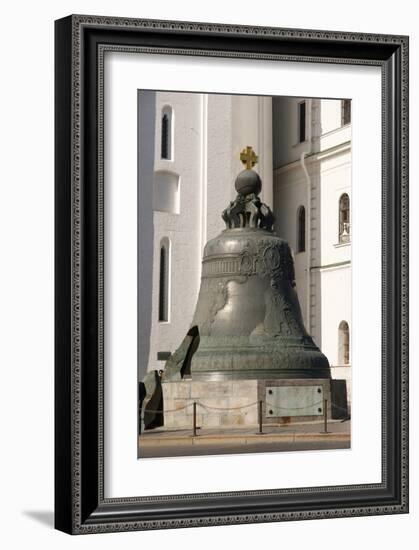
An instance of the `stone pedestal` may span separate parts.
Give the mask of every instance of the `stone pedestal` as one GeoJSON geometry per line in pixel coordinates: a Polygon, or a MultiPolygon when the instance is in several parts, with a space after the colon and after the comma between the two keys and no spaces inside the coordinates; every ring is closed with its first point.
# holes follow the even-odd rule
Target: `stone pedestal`
{"type": "Polygon", "coordinates": [[[183,381],[163,382],[164,429],[190,429],[193,425],[193,404],[196,403],[196,426],[203,428],[226,428],[250,426],[257,426],[259,422],[259,403],[262,402],[262,421],[264,425],[289,423],[299,421],[322,419],[324,412],[324,398],[328,403],[328,418],[331,418],[331,379],[286,379],[264,380],[196,381],[185,379],[183,381]]]}

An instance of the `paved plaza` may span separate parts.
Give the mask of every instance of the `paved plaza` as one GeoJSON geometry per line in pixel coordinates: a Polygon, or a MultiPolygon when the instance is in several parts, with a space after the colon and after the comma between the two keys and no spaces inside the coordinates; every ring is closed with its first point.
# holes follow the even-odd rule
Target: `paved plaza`
{"type": "Polygon", "coordinates": [[[164,430],[163,428],[147,431],[139,437],[139,458],[145,458],[171,456],[187,456],[260,452],[286,452],[306,450],[321,450],[350,448],[350,421],[328,421],[327,433],[324,432],[324,423],[319,421],[279,425],[264,426],[261,434],[258,427],[218,429],[198,429],[195,436],[192,430],[164,430]]]}

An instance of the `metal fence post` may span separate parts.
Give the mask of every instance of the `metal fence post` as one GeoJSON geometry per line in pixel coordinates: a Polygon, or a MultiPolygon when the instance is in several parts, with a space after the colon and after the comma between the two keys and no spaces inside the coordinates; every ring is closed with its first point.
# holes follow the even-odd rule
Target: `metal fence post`
{"type": "Polygon", "coordinates": [[[195,436],[197,435],[196,420],[196,402],[194,402],[193,405],[193,436],[195,436]]]}
{"type": "Polygon", "coordinates": [[[259,401],[259,433],[261,434],[263,433],[262,418],[262,413],[263,401],[259,401]]]}
{"type": "Polygon", "coordinates": [[[324,433],[328,433],[327,426],[327,410],[328,400],[326,399],[324,399],[323,407],[324,409],[324,433]]]}

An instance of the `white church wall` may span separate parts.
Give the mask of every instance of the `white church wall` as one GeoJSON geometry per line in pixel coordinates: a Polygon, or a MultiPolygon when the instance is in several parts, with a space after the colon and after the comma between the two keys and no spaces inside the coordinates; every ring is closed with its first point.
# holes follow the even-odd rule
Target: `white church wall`
{"type": "Polygon", "coordinates": [[[302,152],[310,150],[308,144],[296,144],[298,128],[298,108],[299,98],[280,98],[273,101],[274,125],[274,212],[277,217],[277,233],[288,241],[295,252],[297,244],[297,212],[300,205],[306,205],[306,250],[302,253],[294,253],[297,289],[305,326],[317,344],[330,361],[332,377],[347,380],[349,396],[351,371],[350,366],[339,365],[338,348],[338,328],[341,321],[346,320],[351,328],[351,244],[339,244],[339,198],[344,192],[351,196],[351,125],[341,126],[341,100],[312,100],[307,106],[307,118],[311,123],[306,129],[311,148],[309,154],[301,156],[302,152]]]}
{"type": "Polygon", "coordinates": [[[287,241],[291,248],[295,264],[296,286],[304,322],[307,329],[309,321],[308,300],[308,286],[307,271],[308,254],[307,223],[309,222],[308,213],[308,196],[307,183],[301,166],[298,165],[279,174],[277,170],[274,174],[274,204],[273,209],[276,217],[275,228],[276,234],[287,241]],[[306,210],[306,247],[304,252],[297,252],[297,213],[300,206],[304,206],[306,210]]]}
{"type": "Polygon", "coordinates": [[[240,160],[240,152],[247,146],[252,146],[258,156],[258,162],[254,168],[259,174],[262,180],[261,200],[265,202],[271,207],[273,202],[273,170],[272,147],[272,97],[234,95],[232,99],[232,139],[233,172],[230,185],[232,186],[238,173],[244,168],[240,160]]]}
{"type": "Polygon", "coordinates": [[[259,164],[260,175],[262,179],[262,183],[261,200],[267,204],[272,208],[273,206],[273,104],[271,97],[261,97],[259,100],[259,136],[258,149],[260,161],[259,164]]]}
{"type": "Polygon", "coordinates": [[[342,366],[339,360],[338,329],[341,321],[347,321],[351,333],[351,271],[350,266],[323,269],[319,270],[321,281],[321,291],[320,295],[322,312],[321,317],[322,332],[321,333],[321,344],[322,350],[328,358],[331,365],[338,366],[342,366]]]}
{"type": "Polygon", "coordinates": [[[262,178],[262,186],[261,199],[272,207],[273,202],[272,145],[272,99],[268,97],[214,94],[208,94],[207,99],[207,136],[205,145],[207,150],[206,187],[207,202],[206,211],[206,240],[213,238],[225,227],[220,214],[236,196],[234,185],[235,180],[238,174],[244,167],[240,160],[240,152],[248,145],[252,146],[260,158],[255,168],[262,178]]]}
{"type": "Polygon", "coordinates": [[[153,203],[154,157],[155,140],[149,137],[155,135],[155,129],[156,119],[155,115],[156,94],[152,91],[139,91],[138,96],[138,233],[138,310],[141,317],[138,328],[138,366],[140,379],[146,373],[150,355],[151,344],[150,339],[154,318],[153,314],[154,290],[154,259],[155,241],[153,203]]]}
{"type": "Polygon", "coordinates": [[[323,352],[328,358],[331,366],[331,378],[347,380],[347,389],[349,402],[351,402],[351,379],[352,375],[351,356],[351,348],[349,356],[350,360],[349,365],[344,365],[340,359],[339,354],[339,326],[342,321],[346,321],[349,326],[349,342],[351,347],[352,323],[351,322],[351,269],[349,265],[344,267],[327,269],[320,272],[321,286],[321,304],[322,309],[321,320],[321,341],[320,345],[323,352]]]}
{"type": "Polygon", "coordinates": [[[206,189],[207,203],[205,208],[207,229],[203,244],[208,240],[216,237],[225,226],[220,214],[236,195],[232,182],[234,171],[237,166],[232,154],[233,132],[232,122],[233,114],[233,105],[232,96],[219,94],[208,94],[207,133],[206,147],[207,151],[207,169],[206,189]]]}
{"type": "Polygon", "coordinates": [[[243,166],[239,159],[240,151],[250,144],[259,156],[260,161],[256,168],[263,179],[262,199],[272,206],[272,103],[269,97],[163,92],[140,92],[139,111],[141,142],[139,157],[139,211],[140,257],[152,257],[151,265],[139,265],[139,303],[143,318],[139,324],[139,368],[141,377],[148,370],[163,368],[165,360],[157,360],[157,352],[174,352],[180,344],[191,324],[199,290],[203,247],[207,241],[220,233],[226,227],[221,217],[222,212],[235,197],[234,181],[243,166]],[[159,322],[160,247],[163,238],[170,241],[170,265],[169,282],[170,314],[167,320],[159,322]],[[162,158],[162,115],[170,112],[170,158],[162,158]]]}
{"type": "Polygon", "coordinates": [[[152,288],[151,304],[141,310],[151,318],[140,324],[140,365],[146,364],[148,369],[163,368],[164,362],[156,360],[158,351],[173,352],[179,345],[191,324],[199,289],[202,253],[205,242],[214,237],[225,227],[220,214],[235,196],[234,179],[243,168],[238,155],[245,145],[253,145],[261,161],[256,167],[263,179],[263,199],[271,205],[277,218],[276,233],[289,242],[294,255],[297,289],[305,326],[320,347],[326,346],[334,354],[334,331],[325,320],[325,312],[333,309],[340,282],[338,277],[326,279],[318,269],[326,265],[350,261],[350,245],[341,246],[338,241],[339,197],[344,192],[351,193],[350,148],[345,149],[348,135],[348,127],[333,130],[335,142],[340,143],[341,150],[310,152],[309,146],[322,144],[315,135],[311,141],[311,131],[318,132],[320,127],[316,117],[321,117],[331,125],[340,111],[340,101],[307,101],[307,141],[301,144],[296,143],[298,126],[298,98],[283,98],[279,101],[255,96],[233,96],[160,92],[156,93],[142,92],[143,109],[154,109],[154,118],[142,113],[144,138],[150,130],[154,133],[154,150],[149,144],[140,155],[140,215],[139,230],[142,236],[152,234],[152,268],[142,274],[140,266],[139,303],[147,303],[146,293],[152,288]],[[165,237],[170,240],[170,318],[166,321],[158,321],[160,261],[160,244],[165,237]],[[161,158],[161,115],[169,106],[172,115],[170,159],[161,158]],[[297,251],[297,212],[302,205],[306,211],[306,242],[304,251],[297,251]],[[154,210],[151,221],[144,204],[152,204],[154,194],[154,210]],[[273,171],[272,164],[280,161],[286,164],[273,171]],[[140,280],[145,275],[145,286],[140,280]]]}
{"type": "Polygon", "coordinates": [[[346,125],[341,127],[335,128],[326,133],[322,133],[319,138],[319,151],[325,151],[334,147],[338,147],[345,143],[349,143],[351,140],[351,125],[346,125]]]}
{"type": "Polygon", "coordinates": [[[301,165],[296,165],[291,168],[282,172],[276,171],[274,174],[274,212],[276,217],[275,228],[277,235],[287,240],[295,255],[297,245],[297,210],[301,204],[308,208],[307,182],[302,169],[301,165]]]}
{"type": "Polygon", "coordinates": [[[275,169],[293,162],[298,161],[303,153],[310,153],[312,150],[312,144],[311,140],[312,134],[312,127],[311,110],[312,100],[301,98],[289,98],[275,97],[273,100],[273,118],[274,122],[273,133],[273,141],[276,143],[273,151],[273,165],[275,169]],[[299,121],[298,106],[301,101],[306,101],[306,137],[305,141],[299,142],[299,121]]]}
{"type": "Polygon", "coordinates": [[[276,145],[273,152],[273,166],[277,168],[298,160],[303,152],[308,154],[328,149],[351,139],[350,125],[342,126],[342,100],[333,100],[302,98],[286,98],[278,97],[273,99],[273,117],[275,121],[273,131],[274,141],[276,145]],[[298,105],[305,100],[306,105],[306,138],[304,142],[299,142],[299,116],[298,105]]]}
{"type": "Polygon", "coordinates": [[[321,133],[325,134],[334,130],[342,126],[342,107],[341,100],[326,100],[322,99],[321,102],[321,133]]]}
{"type": "Polygon", "coordinates": [[[339,244],[339,199],[345,193],[351,197],[351,158],[350,147],[340,154],[334,154],[321,160],[320,178],[321,178],[320,206],[321,212],[326,214],[321,216],[321,248],[320,261],[321,265],[327,265],[351,260],[351,248],[350,244],[339,244]]]}
{"type": "Polygon", "coordinates": [[[154,173],[153,192],[153,209],[157,211],[179,214],[180,202],[179,175],[171,172],[165,172],[159,171],[154,173]]]}
{"type": "Polygon", "coordinates": [[[155,136],[155,172],[165,168],[178,175],[180,179],[178,213],[154,212],[155,242],[155,250],[153,266],[153,318],[150,347],[149,368],[162,368],[165,361],[157,361],[157,352],[162,351],[173,352],[179,345],[189,329],[195,307],[196,299],[199,290],[201,250],[200,228],[201,206],[201,169],[202,123],[201,110],[202,106],[200,94],[191,94],[158,92],[156,102],[156,120],[160,119],[162,112],[166,105],[170,105],[173,111],[173,149],[172,160],[162,159],[158,148],[161,142],[161,135],[158,126],[155,136]],[[171,268],[169,276],[171,290],[170,295],[170,318],[167,323],[158,321],[160,267],[159,262],[159,250],[161,238],[169,237],[171,244],[171,268]]]}
{"type": "MultiPolygon", "coordinates": [[[[145,134],[148,140],[154,134],[154,152],[149,148],[143,153],[144,142],[140,142],[139,173],[139,224],[140,244],[144,239],[144,234],[152,233],[152,256],[139,254],[140,262],[142,257],[152,265],[151,281],[151,307],[140,309],[142,317],[139,327],[139,364],[140,376],[145,374],[146,370],[163,368],[165,362],[157,360],[157,352],[173,352],[178,346],[188,330],[193,314],[199,286],[201,250],[201,237],[199,232],[201,209],[201,148],[202,122],[201,111],[202,107],[201,94],[190,94],[159,92],[154,94],[154,107],[149,100],[140,102],[139,119],[151,118],[147,110],[153,108],[154,132],[145,134]],[[159,321],[160,246],[163,239],[170,240],[169,283],[170,314],[167,321],[159,321]],[[172,152],[170,160],[161,157],[161,117],[168,105],[172,110],[172,152]],[[145,194],[155,197],[152,219],[147,214],[141,215],[146,209],[143,200],[145,194]],[[153,155],[153,174],[150,178],[150,160],[143,157],[153,155]],[[142,167],[148,167],[145,175],[142,167]],[[151,221],[152,229],[148,227],[151,221]]],[[[150,292],[150,281],[143,281],[144,269],[139,268],[139,302],[147,302],[146,294],[150,292]]],[[[141,93],[147,98],[151,92],[141,93]]],[[[146,131],[140,124],[140,133],[146,131]]],[[[147,208],[153,207],[149,202],[147,208]]]]}

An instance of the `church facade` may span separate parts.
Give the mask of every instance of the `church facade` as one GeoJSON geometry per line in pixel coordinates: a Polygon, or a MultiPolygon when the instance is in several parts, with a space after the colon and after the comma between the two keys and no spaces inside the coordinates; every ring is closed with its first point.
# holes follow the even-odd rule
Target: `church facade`
{"type": "Polygon", "coordinates": [[[217,235],[225,226],[220,214],[235,195],[233,182],[241,170],[240,151],[249,144],[258,153],[259,161],[255,168],[262,179],[261,199],[272,208],[276,217],[276,233],[289,242],[294,255],[297,291],[306,328],[330,362],[332,378],[347,379],[350,396],[351,266],[351,146],[350,101],[315,99],[138,91],[138,167],[139,179],[138,238],[139,372],[140,379],[150,370],[163,368],[168,356],[176,350],[190,327],[200,286],[202,252],[206,242],[217,235]]]}

